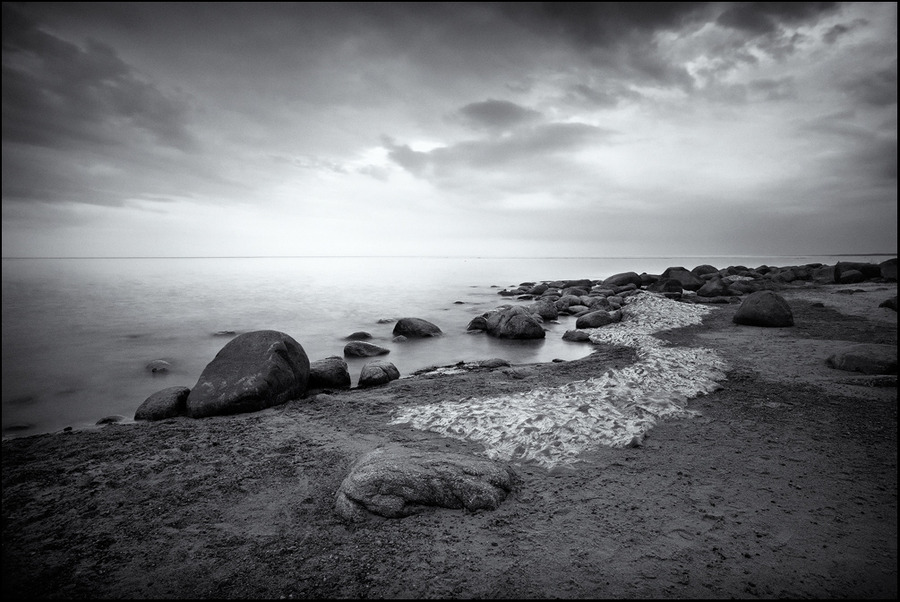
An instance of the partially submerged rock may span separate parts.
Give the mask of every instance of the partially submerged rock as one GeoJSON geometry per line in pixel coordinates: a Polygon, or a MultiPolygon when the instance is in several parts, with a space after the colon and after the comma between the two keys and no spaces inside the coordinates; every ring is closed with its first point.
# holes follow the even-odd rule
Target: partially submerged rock
{"type": "Polygon", "coordinates": [[[471,456],[449,453],[420,451],[396,445],[374,449],[358,460],[340,486],[336,497],[335,510],[344,520],[355,521],[366,518],[371,514],[389,518],[399,518],[411,515],[430,507],[475,510],[495,510],[514,488],[517,478],[512,469],[504,464],[471,456]]]}
{"type": "Polygon", "coordinates": [[[827,365],[840,370],[860,372],[872,375],[878,375],[897,374],[897,346],[878,344],[855,344],[842,348],[827,358],[827,365]]]}
{"type": "Polygon", "coordinates": [[[351,357],[370,357],[388,354],[390,350],[375,344],[362,341],[352,341],[346,344],[343,350],[344,356],[351,357]]]}
{"type": "Polygon", "coordinates": [[[769,290],[763,290],[752,293],[743,301],[733,317],[733,322],[737,324],[767,327],[785,327],[794,325],[793,315],[789,305],[783,297],[769,290]]]}
{"type": "Polygon", "coordinates": [[[134,420],[141,420],[154,421],[184,415],[188,412],[186,402],[191,389],[181,386],[173,386],[156,392],[151,395],[140,405],[135,414],[134,420]]]}
{"type": "Polygon", "coordinates": [[[441,336],[443,334],[441,329],[434,324],[421,318],[408,317],[402,318],[397,322],[392,331],[394,335],[402,335],[410,338],[414,338],[441,336]]]}
{"type": "Polygon", "coordinates": [[[259,411],[300,397],[306,392],[309,376],[309,360],[302,346],[290,336],[282,332],[271,330],[261,330],[246,333],[238,336],[225,345],[203,371],[197,383],[192,389],[187,400],[187,414],[195,418],[259,411]]]}

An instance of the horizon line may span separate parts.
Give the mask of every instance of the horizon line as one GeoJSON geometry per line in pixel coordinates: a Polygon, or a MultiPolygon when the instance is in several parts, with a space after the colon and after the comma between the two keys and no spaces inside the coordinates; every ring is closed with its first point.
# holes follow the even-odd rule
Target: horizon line
{"type": "Polygon", "coordinates": [[[23,256],[2,256],[0,259],[252,259],[275,258],[434,258],[461,259],[653,259],[676,258],[708,258],[731,257],[759,258],[766,257],[825,257],[848,256],[897,256],[896,252],[891,253],[815,253],[793,254],[769,254],[765,255],[736,253],[719,255],[639,255],[609,256],[591,255],[543,256],[462,255],[241,255],[231,256],[227,255],[187,256],[23,256]]]}

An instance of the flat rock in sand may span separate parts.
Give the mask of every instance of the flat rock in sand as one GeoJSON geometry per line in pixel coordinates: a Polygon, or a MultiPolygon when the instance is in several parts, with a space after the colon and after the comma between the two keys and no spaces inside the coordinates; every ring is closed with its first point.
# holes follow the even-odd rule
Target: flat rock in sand
{"type": "Polygon", "coordinates": [[[836,369],[859,372],[872,375],[883,374],[897,374],[897,349],[894,345],[872,344],[856,344],[842,348],[827,358],[828,365],[836,369]]]}
{"type": "Polygon", "coordinates": [[[335,506],[336,511],[344,520],[356,521],[368,517],[369,513],[390,518],[404,517],[434,506],[454,509],[489,510],[496,509],[513,489],[517,479],[512,469],[504,464],[489,460],[460,454],[420,451],[396,445],[378,448],[361,457],[354,465],[338,490],[335,506]]]}

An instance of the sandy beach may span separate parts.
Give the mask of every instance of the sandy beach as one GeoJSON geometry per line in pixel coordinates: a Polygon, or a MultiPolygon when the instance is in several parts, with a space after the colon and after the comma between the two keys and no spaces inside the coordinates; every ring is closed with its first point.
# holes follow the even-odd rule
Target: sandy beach
{"type": "Polygon", "coordinates": [[[635,447],[595,447],[582,452],[573,464],[548,468],[535,461],[511,462],[522,483],[496,510],[474,512],[437,508],[404,518],[345,523],[334,512],[335,492],[358,457],[384,443],[399,443],[420,449],[483,455],[485,445],[393,423],[399,411],[475,397],[511,395],[586,379],[636,362],[632,349],[604,345],[582,360],[407,377],[377,388],[319,394],[258,413],[202,419],[181,418],[14,439],[2,442],[3,594],[17,598],[477,598],[897,598],[897,377],[874,377],[832,369],[824,360],[846,342],[897,344],[897,313],[878,304],[897,294],[897,283],[866,283],[855,285],[788,286],[779,293],[790,303],[796,325],[786,329],[734,325],[735,304],[713,305],[700,323],[654,335],[675,349],[711,348],[728,362],[721,389],[688,401],[695,417],[662,421],[635,447]]]}

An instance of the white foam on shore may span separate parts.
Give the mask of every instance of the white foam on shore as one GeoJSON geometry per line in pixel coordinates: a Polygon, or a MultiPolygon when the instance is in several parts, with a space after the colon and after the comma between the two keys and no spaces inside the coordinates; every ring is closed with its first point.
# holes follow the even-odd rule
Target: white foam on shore
{"type": "Polygon", "coordinates": [[[694,417],[698,413],[685,407],[687,399],[716,390],[728,366],[713,350],[702,348],[676,348],[651,335],[655,332],[699,323],[710,308],[676,302],[652,293],[642,292],[629,297],[621,322],[590,330],[593,343],[634,347],[638,360],[623,369],[610,369],[596,377],[556,387],[538,388],[526,392],[411,407],[399,413],[391,424],[408,423],[415,428],[439,433],[450,437],[481,442],[492,460],[532,460],[548,468],[575,462],[581,452],[601,445],[623,447],[641,439],[660,419],[694,417]]]}

